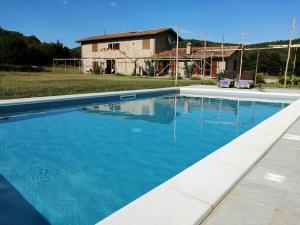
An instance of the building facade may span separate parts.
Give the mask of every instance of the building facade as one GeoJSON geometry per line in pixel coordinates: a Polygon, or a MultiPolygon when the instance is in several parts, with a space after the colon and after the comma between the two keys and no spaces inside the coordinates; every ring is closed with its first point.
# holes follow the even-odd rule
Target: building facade
{"type": "Polygon", "coordinates": [[[176,32],[170,28],[166,28],[164,29],[151,30],[136,32],[131,32],[96,36],[82,39],[76,42],[81,43],[81,49],[82,65],[83,71],[98,71],[101,73],[112,74],[123,74],[127,75],[138,74],[146,74],[147,61],[151,60],[152,57],[163,51],[172,49],[176,43],[176,32]]]}
{"type": "MultiPolygon", "coordinates": [[[[169,75],[174,77],[176,69],[176,44],[177,34],[172,28],[162,28],[164,29],[149,30],[145,31],[110,34],[84,38],[78,41],[81,45],[82,68],[83,72],[93,72],[107,74],[142,75],[161,76],[169,75]]],[[[180,76],[186,76],[186,67],[192,64],[193,68],[192,74],[201,76],[200,75],[211,78],[216,78],[218,74],[226,70],[231,71],[236,71],[237,52],[238,46],[215,47],[199,48],[193,48],[192,44],[188,43],[186,47],[178,49],[178,71],[180,76]]],[[[177,37],[181,40],[181,37],[177,37]]]]}

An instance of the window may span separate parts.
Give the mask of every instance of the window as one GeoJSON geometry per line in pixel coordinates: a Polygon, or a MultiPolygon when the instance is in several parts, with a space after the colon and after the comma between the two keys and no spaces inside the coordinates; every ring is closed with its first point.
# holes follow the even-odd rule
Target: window
{"type": "Polygon", "coordinates": [[[92,52],[97,52],[98,51],[98,47],[97,43],[93,43],[92,46],[92,52]]]}
{"type": "Polygon", "coordinates": [[[111,50],[119,50],[120,48],[120,43],[111,43],[109,44],[108,45],[108,49],[111,50]]]}
{"type": "Polygon", "coordinates": [[[150,39],[143,39],[143,49],[150,49],[150,39]]]}
{"type": "Polygon", "coordinates": [[[120,48],[120,44],[118,43],[113,43],[113,50],[119,50],[120,48]]]}

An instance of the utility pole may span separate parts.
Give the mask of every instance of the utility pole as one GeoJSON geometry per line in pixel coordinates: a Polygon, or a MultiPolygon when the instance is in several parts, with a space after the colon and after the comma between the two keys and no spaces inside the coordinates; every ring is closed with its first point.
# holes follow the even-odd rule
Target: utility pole
{"type": "Polygon", "coordinates": [[[221,46],[222,58],[222,72],[224,75],[225,70],[225,66],[224,51],[224,34],[222,34],[222,42],[221,46]]]}
{"type": "Polygon", "coordinates": [[[207,38],[207,31],[206,29],[205,34],[204,46],[204,50],[203,65],[202,73],[203,79],[205,77],[206,69],[205,70],[206,66],[206,52],[207,38]]]}
{"type": "Polygon", "coordinates": [[[178,54],[179,42],[179,27],[177,24],[177,33],[176,48],[176,66],[175,81],[175,86],[177,86],[178,74],[178,56],[179,52],[178,54]]]}
{"type": "Polygon", "coordinates": [[[258,66],[259,58],[260,54],[260,50],[258,50],[257,53],[256,65],[255,74],[255,80],[254,83],[255,81],[255,85],[257,80],[258,66]]]}
{"type": "Polygon", "coordinates": [[[286,64],[284,76],[284,88],[286,88],[287,80],[288,64],[289,66],[290,55],[292,40],[292,36],[293,36],[295,29],[295,25],[296,19],[294,16],[292,24],[292,28],[289,36],[288,54],[286,64]]]}
{"type": "Polygon", "coordinates": [[[256,80],[258,71],[258,65],[260,53],[260,50],[258,50],[257,53],[256,65],[255,74],[255,82],[256,84],[256,80]]]}
{"type": "Polygon", "coordinates": [[[222,62],[224,62],[224,33],[222,36],[222,43],[221,47],[222,53],[222,62]]]}
{"type": "Polygon", "coordinates": [[[240,65],[239,72],[239,76],[238,80],[242,79],[241,78],[242,70],[243,62],[244,46],[245,39],[245,35],[247,35],[247,33],[243,32],[241,34],[241,50],[240,65]]]}
{"type": "Polygon", "coordinates": [[[297,53],[297,49],[299,48],[296,48],[295,51],[295,53],[293,65],[293,70],[292,81],[292,85],[294,85],[295,70],[296,63],[297,53]]]}

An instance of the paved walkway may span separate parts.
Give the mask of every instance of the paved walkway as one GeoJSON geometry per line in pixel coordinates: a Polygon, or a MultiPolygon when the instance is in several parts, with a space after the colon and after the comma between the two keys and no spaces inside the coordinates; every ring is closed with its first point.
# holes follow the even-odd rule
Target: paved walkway
{"type": "Polygon", "coordinates": [[[250,171],[209,216],[201,225],[300,225],[300,118],[272,148],[250,171]]]}

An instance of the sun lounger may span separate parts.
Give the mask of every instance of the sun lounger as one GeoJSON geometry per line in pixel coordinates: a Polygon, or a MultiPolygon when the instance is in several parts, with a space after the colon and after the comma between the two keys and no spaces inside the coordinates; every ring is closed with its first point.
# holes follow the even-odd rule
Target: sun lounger
{"type": "Polygon", "coordinates": [[[234,86],[234,80],[230,79],[221,79],[223,80],[219,80],[217,83],[218,86],[224,88],[229,88],[234,86]]]}
{"type": "Polygon", "coordinates": [[[254,84],[253,80],[237,80],[234,82],[234,86],[237,88],[245,88],[249,89],[253,87],[254,85],[254,84]]]}

